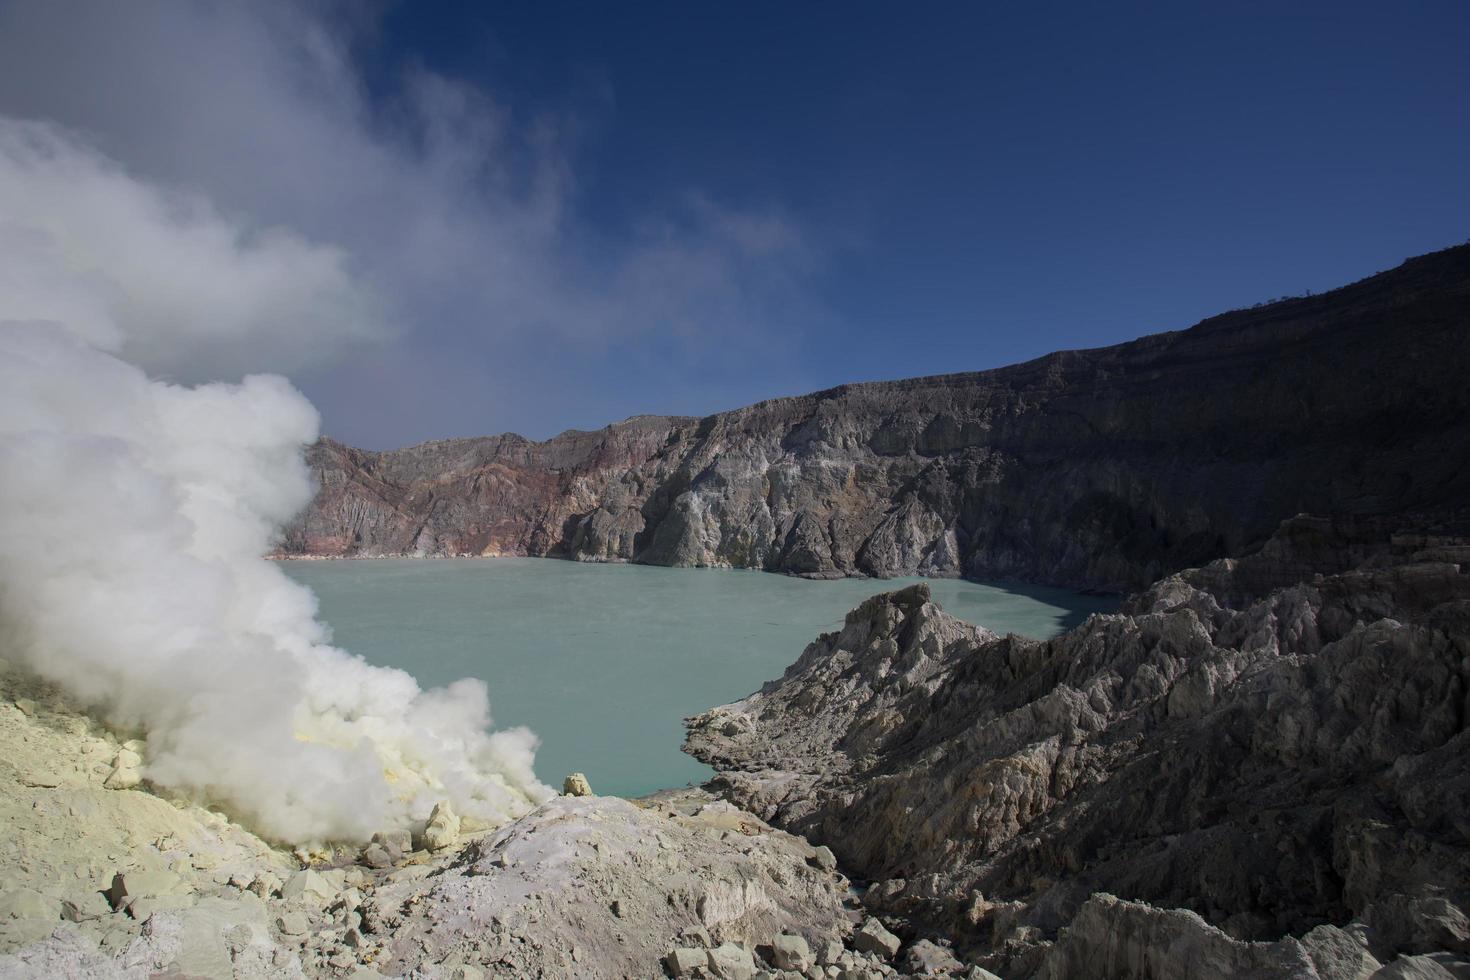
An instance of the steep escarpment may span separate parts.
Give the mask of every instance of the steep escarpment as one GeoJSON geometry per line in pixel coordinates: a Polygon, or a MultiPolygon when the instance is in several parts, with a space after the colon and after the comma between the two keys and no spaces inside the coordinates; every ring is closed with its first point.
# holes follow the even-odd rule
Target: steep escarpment
{"type": "Polygon", "coordinates": [[[281,554],[335,556],[519,554],[674,565],[735,565],[814,576],[924,574],[1019,578],[1119,589],[1142,588],[1161,575],[1259,547],[1280,521],[1296,513],[1393,514],[1470,499],[1470,388],[1470,245],[1410,260],[1400,267],[1332,292],[1224,314],[1191,328],[1109,348],[1063,352],[1001,370],[847,386],[698,419],[646,416],[537,443],[513,435],[437,442],[390,452],[364,452],[324,439],[308,455],[320,487],[313,505],[287,530],[281,554]]]}
{"type": "Polygon", "coordinates": [[[1125,605],[1047,643],[994,635],[941,612],[922,585],[874,598],[850,614],[841,630],[816,640],[782,678],[743,701],[692,719],[686,749],[719,771],[716,786],[739,806],[832,848],[851,872],[873,879],[867,905],[907,921],[915,932],[947,935],[1004,976],[1145,975],[1366,976],[1398,955],[1432,957],[1470,968],[1470,730],[1470,527],[1463,512],[1391,522],[1380,518],[1294,518],[1258,553],[1170,576],[1125,605]]]}

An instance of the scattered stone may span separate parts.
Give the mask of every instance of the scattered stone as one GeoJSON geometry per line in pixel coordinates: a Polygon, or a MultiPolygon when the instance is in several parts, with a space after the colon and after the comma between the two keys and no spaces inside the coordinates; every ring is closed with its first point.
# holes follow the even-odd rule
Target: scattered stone
{"type": "Polygon", "coordinates": [[[140,755],[131,749],[124,747],[119,750],[114,758],[111,770],[104,781],[104,786],[109,789],[120,790],[133,789],[142,783],[142,777],[140,769],[141,761],[140,755]]]}
{"type": "Polygon", "coordinates": [[[703,926],[691,926],[681,930],[677,938],[686,945],[696,946],[707,949],[714,945],[708,931],[703,926]]]}
{"type": "Polygon", "coordinates": [[[394,865],[394,859],[384,847],[376,843],[371,843],[363,849],[360,858],[363,864],[375,869],[383,869],[394,865]]]}
{"type": "Polygon", "coordinates": [[[395,862],[413,850],[412,835],[408,830],[399,829],[390,831],[381,831],[374,834],[370,842],[379,846],[385,850],[395,862]]]}
{"type": "Polygon", "coordinates": [[[435,805],[424,833],[425,847],[432,852],[454,846],[459,841],[460,827],[460,820],[447,800],[435,805]]]}
{"type": "Polygon", "coordinates": [[[771,943],[772,957],[773,964],[783,970],[803,972],[815,963],[808,942],[802,936],[783,934],[774,938],[771,943]]]}
{"type": "Polygon", "coordinates": [[[141,772],[138,768],[114,765],[104,781],[104,788],[115,790],[126,790],[135,788],[141,784],[142,780],[141,772]]]}
{"type": "Polygon", "coordinates": [[[350,913],[355,911],[360,907],[363,897],[361,892],[356,887],[347,887],[340,894],[337,905],[345,912],[350,913]]]}
{"type": "Polygon", "coordinates": [[[823,845],[815,847],[812,862],[819,868],[826,871],[834,871],[838,865],[834,854],[829,847],[823,845]]]}
{"type": "Polygon", "coordinates": [[[696,970],[702,970],[708,963],[707,951],[702,948],[674,948],[665,957],[664,962],[670,974],[676,978],[689,977],[693,976],[696,970]]]}
{"type": "Polygon", "coordinates": [[[951,951],[927,939],[921,939],[910,946],[905,954],[904,961],[905,967],[909,972],[919,974],[932,974],[946,972],[956,972],[963,969],[963,964],[951,951]]]}
{"type": "Polygon", "coordinates": [[[283,886],[280,877],[270,872],[263,872],[254,877],[248,886],[247,890],[263,900],[279,894],[283,886]]]}
{"type": "Polygon", "coordinates": [[[295,937],[306,935],[310,930],[310,922],[305,913],[299,910],[288,910],[277,916],[275,920],[275,926],[284,935],[295,937]]]}
{"type": "Polygon", "coordinates": [[[744,948],[733,943],[726,942],[706,952],[709,973],[720,980],[753,980],[757,970],[752,954],[744,948]]]}
{"type": "Polygon", "coordinates": [[[817,963],[823,966],[835,966],[846,949],[841,943],[831,939],[825,943],[817,956],[817,963]]]}
{"type": "Polygon", "coordinates": [[[34,718],[37,712],[37,706],[35,701],[27,698],[19,698],[14,702],[16,707],[28,718],[34,718]]]}
{"type": "Polygon", "coordinates": [[[323,909],[338,898],[339,890],[325,874],[312,869],[306,869],[293,874],[281,890],[282,899],[290,901],[301,901],[323,909]]]}
{"type": "Polygon", "coordinates": [[[590,796],[594,795],[587,778],[582,772],[573,772],[566,777],[563,784],[563,795],[578,797],[590,796]]]}
{"type": "Polygon", "coordinates": [[[889,931],[877,918],[869,917],[853,937],[853,945],[859,952],[872,953],[890,960],[898,951],[901,945],[899,938],[889,931]]]}

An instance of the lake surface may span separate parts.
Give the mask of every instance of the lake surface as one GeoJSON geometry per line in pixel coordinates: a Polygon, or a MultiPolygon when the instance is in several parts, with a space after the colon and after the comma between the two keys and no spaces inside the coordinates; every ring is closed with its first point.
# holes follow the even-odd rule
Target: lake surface
{"type": "MultiPolygon", "coordinates": [[[[921,579],[812,581],[756,571],[672,568],[511,558],[503,559],[401,559],[282,562],[286,574],[314,589],[336,644],[376,664],[406,669],[426,688],[469,676],[487,681],[495,728],[527,724],[543,739],[535,766],[542,780],[558,788],[567,772],[582,770],[598,793],[632,796],[707,778],[710,770],[681,753],[682,718],[743,697],[782,673],[818,634],[839,628],[846,613],[868,596],[902,587],[921,579]]],[[[1117,601],[1063,590],[930,579],[935,600],[951,614],[997,631],[1048,639],[1096,612],[1114,611],[1117,601]]]]}

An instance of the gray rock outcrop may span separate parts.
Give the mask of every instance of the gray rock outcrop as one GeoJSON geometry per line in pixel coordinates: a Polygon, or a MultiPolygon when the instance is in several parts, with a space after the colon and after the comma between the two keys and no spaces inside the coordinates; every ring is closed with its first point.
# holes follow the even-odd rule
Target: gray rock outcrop
{"type": "Polygon", "coordinates": [[[879,919],[869,917],[854,935],[854,948],[860,952],[873,954],[889,959],[896,955],[901,945],[900,939],[888,930],[879,919]]]}
{"type": "Polygon", "coordinates": [[[778,969],[803,973],[815,964],[810,947],[805,938],[798,935],[783,934],[775,937],[771,942],[772,962],[778,969]]]}
{"type": "Polygon", "coordinates": [[[431,876],[390,877],[378,883],[360,907],[364,926],[396,973],[407,973],[446,961],[479,964],[495,975],[606,977],[658,975],[666,961],[715,976],[750,977],[756,972],[751,950],[786,932],[820,942],[843,936],[845,880],[807,865],[808,844],[745,816],[747,832],[730,832],[721,820],[723,805],[702,816],[708,798],[693,794],[645,808],[615,797],[555,797],[524,818],[474,842],[431,876]],[[715,944],[709,951],[674,944],[699,929],[715,944]]]}
{"type": "Polygon", "coordinates": [[[280,553],[305,556],[530,555],[671,565],[741,566],[813,576],[925,574],[1003,577],[1122,590],[1143,588],[1165,573],[1250,551],[1295,513],[1388,514],[1442,507],[1470,499],[1470,385],[1470,245],[1410,260],[1396,269],[1331,292],[1219,315],[1194,327],[1097,350],[1062,352],[1000,370],[839,387],[803,397],[777,399],[701,419],[639,416],[594,432],[571,431],[539,444],[515,435],[433,442],[392,452],[366,452],[323,439],[307,455],[320,489],[312,505],[287,531],[280,553]]]}
{"type": "Polygon", "coordinates": [[[834,849],[844,870],[873,880],[867,906],[958,942],[1004,976],[1067,976],[1104,935],[1117,963],[1090,976],[1291,975],[1315,955],[1304,938],[1320,927],[1356,925],[1367,944],[1345,950],[1356,974],[1405,955],[1466,956],[1470,881],[1470,700],[1470,524],[1449,517],[1391,531],[1379,520],[1299,518],[1288,522],[1259,554],[1180,573],[1049,643],[995,635],[945,615],[922,585],[870,599],[849,615],[841,630],[818,638],[784,676],[748,698],[690,720],[687,750],[719,771],[714,786],[739,806],[834,849]],[[1189,951],[1185,960],[1160,959],[1162,947],[1189,951]]]}

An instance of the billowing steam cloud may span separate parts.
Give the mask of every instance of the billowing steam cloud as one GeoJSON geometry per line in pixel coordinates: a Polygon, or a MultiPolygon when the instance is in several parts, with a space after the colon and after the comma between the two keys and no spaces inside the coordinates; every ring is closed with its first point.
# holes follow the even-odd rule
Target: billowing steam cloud
{"type": "Polygon", "coordinates": [[[485,686],[470,679],[426,693],[404,672],[374,667],[326,643],[311,594],[261,558],[280,523],[308,501],[311,490],[299,448],[317,435],[313,407],[281,377],[254,375],[240,383],[185,388],[150,379],[132,360],[166,373],[174,363],[239,363],[257,351],[286,366],[309,360],[329,345],[378,332],[372,297],[349,275],[343,254],[280,230],[252,233],[229,222],[200,200],[172,197],[134,179],[54,127],[0,119],[0,654],[58,683],[115,721],[147,732],[146,775],[156,783],[225,805],[266,835],[288,842],[353,839],[421,817],[440,798],[487,822],[514,817],[550,791],[532,775],[534,736],[524,729],[491,734],[485,686]]]}
{"type": "MultiPolygon", "coordinates": [[[[306,371],[270,361],[268,370],[288,370],[321,409],[333,436],[354,445],[383,449],[451,435],[478,435],[486,425],[543,437],[643,410],[702,411],[814,385],[794,356],[811,326],[825,317],[809,277],[822,265],[817,240],[780,207],[730,199],[679,178],[659,197],[590,209],[604,183],[583,170],[621,116],[600,86],[546,99],[540,93],[492,90],[477,81],[495,72],[444,73],[392,37],[398,4],[304,0],[101,3],[91,0],[0,3],[0,115],[50,119],[75,128],[110,156],[165,186],[198,189],[227,214],[244,214],[344,248],[401,330],[389,343],[348,351],[306,371]],[[610,351],[622,367],[608,372],[610,351]]],[[[149,371],[188,381],[239,377],[242,365],[196,336],[184,358],[169,358],[163,334],[150,327],[147,348],[126,355],[149,371]]],[[[259,306],[272,301],[242,270],[203,293],[235,297],[214,310],[223,325],[238,312],[257,314],[255,328],[284,352],[294,327],[259,306]]],[[[339,335],[357,321],[350,299],[318,278],[317,326],[300,343],[339,335]]],[[[190,274],[163,284],[152,301],[181,311],[190,274]]],[[[465,43],[498,45],[507,39],[487,33],[465,43]]]]}

